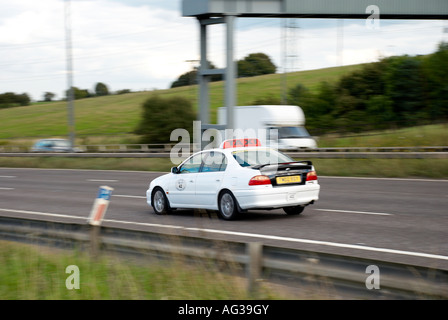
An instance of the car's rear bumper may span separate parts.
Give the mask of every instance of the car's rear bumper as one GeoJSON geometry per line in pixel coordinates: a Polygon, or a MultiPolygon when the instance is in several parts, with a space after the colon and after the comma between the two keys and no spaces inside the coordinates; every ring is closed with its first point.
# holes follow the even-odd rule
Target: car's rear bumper
{"type": "Polygon", "coordinates": [[[273,208],[277,208],[301,205],[306,205],[318,200],[319,198],[320,185],[316,183],[312,184],[293,186],[277,187],[273,187],[269,185],[265,186],[253,186],[252,188],[244,190],[235,190],[234,194],[241,208],[245,210],[247,209],[266,208],[264,209],[273,208]]]}

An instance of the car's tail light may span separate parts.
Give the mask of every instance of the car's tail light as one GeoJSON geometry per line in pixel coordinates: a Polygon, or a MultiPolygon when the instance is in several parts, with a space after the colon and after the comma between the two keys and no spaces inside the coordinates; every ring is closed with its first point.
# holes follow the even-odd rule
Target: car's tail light
{"type": "Polygon", "coordinates": [[[250,179],[249,184],[250,185],[267,185],[271,184],[271,181],[269,177],[264,175],[257,175],[250,179]]]}
{"type": "Polygon", "coordinates": [[[317,175],[315,171],[311,171],[309,172],[308,172],[306,177],[306,181],[311,181],[319,179],[317,177],[317,175]]]}

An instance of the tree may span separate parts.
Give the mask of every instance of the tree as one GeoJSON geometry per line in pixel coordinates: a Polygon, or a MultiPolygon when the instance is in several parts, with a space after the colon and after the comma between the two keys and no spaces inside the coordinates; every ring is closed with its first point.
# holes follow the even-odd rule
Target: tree
{"type": "MultiPolygon", "coordinates": [[[[262,53],[253,53],[246,56],[244,59],[237,61],[238,77],[249,77],[267,74],[271,74],[276,72],[276,66],[272,62],[270,58],[266,54],[262,53]]],[[[194,67],[194,69],[181,75],[177,80],[172,83],[171,88],[190,85],[197,84],[198,69],[194,67]]],[[[222,81],[224,75],[218,74],[210,76],[212,81],[222,81]]],[[[209,61],[209,69],[216,69],[216,67],[209,61]]]]}
{"type": "Polygon", "coordinates": [[[238,77],[249,77],[267,74],[271,74],[276,72],[276,66],[272,62],[270,58],[266,54],[262,53],[252,53],[247,56],[242,60],[238,61],[237,65],[238,67],[238,77]]]}
{"type": "Polygon", "coordinates": [[[316,111],[314,112],[320,116],[326,115],[331,113],[334,109],[336,101],[336,94],[334,85],[331,84],[326,81],[322,81],[319,85],[317,94],[316,95],[316,102],[314,107],[316,111]]]}
{"type": "Polygon", "coordinates": [[[299,83],[288,91],[287,103],[292,105],[296,105],[302,108],[306,118],[307,127],[312,133],[316,127],[317,129],[320,124],[316,123],[319,115],[315,107],[318,99],[310,90],[303,85],[299,83]]]}
{"type": "Polygon", "coordinates": [[[310,91],[310,90],[303,85],[299,83],[294,87],[289,90],[288,95],[288,104],[300,106],[303,110],[307,116],[312,113],[314,112],[313,106],[314,104],[314,96],[310,91]]]}
{"type": "MultiPolygon", "coordinates": [[[[86,89],[80,89],[76,87],[72,87],[73,91],[73,99],[78,100],[76,99],[81,99],[90,97],[93,95],[86,89]]],[[[69,96],[68,91],[70,90],[66,90],[66,97],[68,98],[69,96]]]]}
{"type": "MultiPolygon", "coordinates": [[[[196,84],[198,83],[197,79],[198,73],[198,68],[192,68],[194,69],[181,75],[177,80],[172,83],[171,88],[196,84]]],[[[224,78],[221,74],[211,75],[211,80],[212,82],[216,81],[220,81],[224,78]]],[[[215,65],[209,61],[208,60],[209,68],[210,69],[216,69],[215,65]]]]}
{"type": "Polygon", "coordinates": [[[386,129],[391,121],[393,121],[395,117],[393,111],[392,106],[392,102],[387,96],[381,95],[375,95],[377,96],[372,96],[369,100],[367,104],[367,116],[371,123],[375,129],[386,129]]]}
{"type": "Polygon", "coordinates": [[[337,94],[336,96],[335,86],[325,81],[321,81],[319,85],[317,93],[313,97],[311,104],[311,111],[307,115],[307,126],[311,134],[320,134],[328,131],[334,128],[334,124],[335,118],[332,113],[335,109],[337,94]]]}
{"type": "Polygon", "coordinates": [[[55,96],[55,94],[51,92],[45,92],[44,95],[44,101],[48,102],[52,101],[52,100],[55,96]]]}
{"type": "Polygon", "coordinates": [[[441,42],[438,46],[438,50],[434,53],[424,58],[422,62],[423,72],[425,80],[424,84],[426,96],[428,97],[428,101],[425,112],[430,119],[439,119],[444,117],[448,117],[448,82],[445,80],[448,79],[448,42],[441,42]]]}
{"type": "Polygon", "coordinates": [[[184,86],[192,85],[193,84],[197,84],[197,69],[190,71],[183,74],[175,81],[172,83],[171,88],[179,87],[184,86]]]}
{"type": "Polygon", "coordinates": [[[131,90],[129,89],[119,89],[121,90],[117,90],[116,93],[117,95],[131,93],[131,90]]]}
{"type": "Polygon", "coordinates": [[[173,97],[163,98],[157,95],[153,95],[144,102],[142,106],[143,111],[141,120],[134,132],[141,136],[140,143],[166,143],[170,141],[171,132],[176,129],[185,129],[192,135],[193,122],[196,118],[190,101],[182,97],[173,97]]]}
{"type": "Polygon", "coordinates": [[[29,105],[31,101],[30,97],[26,93],[20,94],[16,94],[12,92],[5,92],[7,93],[0,94],[0,108],[7,108],[19,106],[25,106],[29,105]]]}
{"type": "Polygon", "coordinates": [[[419,59],[405,55],[406,56],[394,57],[388,58],[389,62],[385,71],[385,76],[386,94],[392,102],[392,107],[397,120],[401,121],[405,121],[404,125],[415,125],[420,117],[420,112],[425,106],[424,98],[421,63],[419,59]]]}
{"type": "Polygon", "coordinates": [[[16,98],[16,102],[20,104],[20,106],[26,106],[30,104],[31,100],[28,94],[24,93],[23,94],[17,95],[16,98]]]}
{"type": "Polygon", "coordinates": [[[109,91],[107,86],[104,83],[100,82],[96,84],[95,88],[95,92],[96,96],[102,96],[109,95],[109,91]]]}
{"type": "Polygon", "coordinates": [[[252,105],[281,105],[282,103],[281,98],[278,96],[268,94],[268,95],[263,96],[256,99],[250,104],[252,105]]]}

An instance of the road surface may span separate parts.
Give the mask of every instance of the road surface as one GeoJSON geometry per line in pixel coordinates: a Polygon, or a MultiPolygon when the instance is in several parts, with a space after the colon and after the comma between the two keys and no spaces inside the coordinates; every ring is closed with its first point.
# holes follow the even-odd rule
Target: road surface
{"type": "Polygon", "coordinates": [[[225,221],[218,219],[216,214],[189,210],[178,210],[166,216],[159,216],[146,204],[145,192],[150,181],[161,174],[156,172],[38,169],[18,169],[0,168],[0,215],[54,221],[86,223],[99,187],[105,185],[115,188],[103,225],[132,229],[153,231],[239,241],[259,241],[271,245],[369,258],[448,269],[448,180],[401,179],[318,177],[321,188],[320,200],[316,204],[308,206],[300,216],[287,216],[282,210],[262,211],[250,211],[237,221],[225,221]]]}

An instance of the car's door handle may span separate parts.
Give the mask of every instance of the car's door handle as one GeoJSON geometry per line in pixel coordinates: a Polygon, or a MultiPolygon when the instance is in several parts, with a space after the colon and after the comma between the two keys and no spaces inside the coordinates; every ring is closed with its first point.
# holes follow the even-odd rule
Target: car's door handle
{"type": "Polygon", "coordinates": [[[217,183],[218,182],[222,181],[220,179],[216,179],[217,183]]]}
{"type": "Polygon", "coordinates": [[[195,182],[193,181],[195,180],[190,180],[191,183],[195,182]]]}

